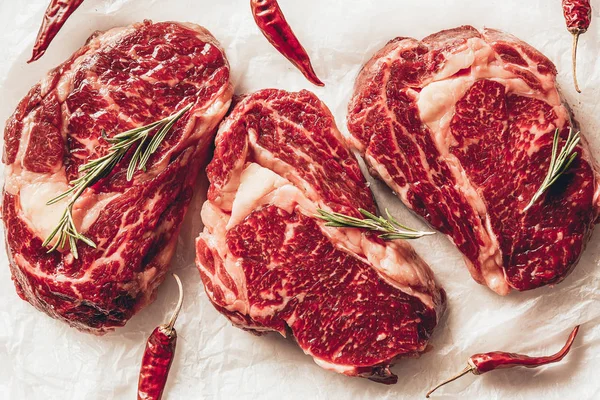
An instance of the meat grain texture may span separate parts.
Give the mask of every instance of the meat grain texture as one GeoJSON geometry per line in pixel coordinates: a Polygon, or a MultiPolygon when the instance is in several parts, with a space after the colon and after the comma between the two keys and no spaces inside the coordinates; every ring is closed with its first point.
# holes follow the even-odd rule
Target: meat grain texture
{"type": "Polygon", "coordinates": [[[445,294],[436,284],[429,268],[406,241],[384,242],[372,233],[353,228],[345,229],[326,227],[325,222],[315,217],[318,208],[358,216],[359,206],[375,213],[375,204],[354,156],[345,146],[329,110],[314,94],[304,91],[296,93],[274,90],[262,90],[243,99],[221,126],[217,135],[215,155],[207,169],[210,186],[207,200],[202,209],[202,219],[206,227],[197,241],[197,265],[208,296],[215,307],[238,327],[259,334],[272,331],[295,339],[300,348],[322,367],[351,376],[359,376],[385,383],[395,383],[397,378],[388,368],[397,358],[417,355],[425,350],[429,339],[445,307],[445,294]]]}
{"type": "Polygon", "coordinates": [[[6,230],[6,241],[12,276],[19,296],[40,310],[81,330],[99,334],[123,325],[133,314],[152,301],[157,287],[163,280],[176,246],[178,232],[192,194],[197,173],[206,162],[207,150],[212,142],[217,125],[228,109],[233,90],[229,80],[229,65],[219,44],[209,32],[198,25],[168,22],[155,24],[146,21],[92,36],[71,58],[53,70],[26,95],[6,124],[3,161],[6,166],[2,216],[6,230]],[[97,249],[78,242],[79,258],[75,259],[68,249],[49,253],[41,245],[58,223],[68,199],[50,206],[45,203],[69,188],[69,182],[79,177],[78,167],[105,154],[111,145],[101,137],[104,130],[108,138],[133,128],[143,126],[172,114],[190,103],[193,107],[174,126],[148,164],[146,171],[138,171],[130,182],[125,178],[130,153],[108,175],[86,190],[74,205],[73,217],[78,230],[97,244],[97,249]]]}
{"type": "Polygon", "coordinates": [[[575,266],[590,237],[600,209],[598,170],[585,140],[576,149],[579,155],[573,165],[531,209],[523,211],[547,175],[554,134],[557,128],[563,140],[568,136],[569,128],[578,129],[556,86],[556,68],[543,54],[515,37],[492,28],[480,32],[469,25],[433,34],[421,41],[410,38],[398,38],[391,41],[364,66],[357,80],[353,97],[349,106],[348,125],[351,135],[349,143],[364,156],[372,174],[385,182],[408,207],[428,221],[431,226],[448,235],[461,252],[474,279],[503,295],[514,289],[522,291],[561,282],[575,266]]]}

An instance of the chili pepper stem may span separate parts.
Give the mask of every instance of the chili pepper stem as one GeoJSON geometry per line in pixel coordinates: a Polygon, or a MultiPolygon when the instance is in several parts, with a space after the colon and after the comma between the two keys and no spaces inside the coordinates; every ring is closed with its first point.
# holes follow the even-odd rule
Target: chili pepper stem
{"type": "Polygon", "coordinates": [[[176,280],[178,285],[179,293],[179,298],[175,309],[172,315],[170,320],[166,326],[166,330],[167,329],[169,333],[173,331],[176,320],[181,310],[183,302],[184,295],[183,294],[183,290],[182,283],[180,279],[177,274],[172,274],[173,276],[176,280]]]}
{"type": "Polygon", "coordinates": [[[426,398],[429,398],[432,393],[441,387],[460,378],[465,375],[476,370],[475,369],[472,365],[467,365],[461,372],[454,376],[442,382],[432,389],[426,394],[426,398]]]}
{"type": "Polygon", "coordinates": [[[578,42],[580,34],[580,32],[574,32],[573,35],[572,57],[572,70],[575,88],[578,93],[582,93],[581,92],[578,82],[577,75],[577,54],[578,42]]]}

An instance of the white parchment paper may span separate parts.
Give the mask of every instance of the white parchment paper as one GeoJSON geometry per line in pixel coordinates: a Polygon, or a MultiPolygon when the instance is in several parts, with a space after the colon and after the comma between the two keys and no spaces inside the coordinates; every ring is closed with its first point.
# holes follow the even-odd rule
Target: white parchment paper
{"type": "MultiPolygon", "coordinates": [[[[388,387],[360,379],[352,379],[323,370],[292,343],[275,334],[258,338],[235,328],[209,304],[193,261],[193,242],[201,228],[199,210],[206,184],[201,182],[194,208],[190,208],[172,267],[184,280],[186,303],[177,325],[180,337],[166,392],[165,399],[420,399],[431,385],[463,368],[471,353],[495,350],[519,351],[533,354],[552,353],[562,346],[573,325],[584,324],[571,353],[562,363],[534,370],[518,369],[493,372],[481,377],[468,376],[438,392],[439,399],[600,399],[600,233],[594,235],[576,270],[560,286],[500,297],[472,281],[459,253],[442,234],[413,242],[415,247],[432,267],[448,294],[448,310],[431,340],[433,350],[416,360],[403,360],[392,370],[399,375],[399,384],[388,387]]],[[[564,96],[578,118],[597,158],[600,147],[600,34],[599,13],[595,10],[592,28],[581,38],[579,76],[584,93],[578,96],[572,87],[570,68],[571,37],[566,30],[559,0],[280,0],[286,16],[310,54],[318,74],[328,84],[322,89],[310,85],[296,69],[267,43],[254,24],[247,0],[88,0],[75,12],[42,59],[30,66],[26,63],[48,0],[0,1],[0,121],[5,121],[28,90],[47,71],[71,55],[92,32],[147,19],[189,21],[205,26],[222,42],[232,67],[237,94],[270,87],[294,90],[306,88],[314,91],[332,109],[341,130],[345,132],[346,108],[359,67],[378,49],[395,36],[422,37],[434,32],[463,24],[507,30],[535,46],[556,63],[564,96]]],[[[127,326],[101,338],[83,334],[38,312],[15,294],[3,245],[0,254],[0,399],[134,399],[144,342],[154,327],[166,320],[176,300],[176,283],[168,279],[160,289],[156,302],[131,319],[127,326]]],[[[372,184],[381,208],[388,207],[399,218],[412,225],[424,227],[381,183],[372,184]]],[[[596,10],[600,10],[600,0],[591,0],[596,10]]]]}

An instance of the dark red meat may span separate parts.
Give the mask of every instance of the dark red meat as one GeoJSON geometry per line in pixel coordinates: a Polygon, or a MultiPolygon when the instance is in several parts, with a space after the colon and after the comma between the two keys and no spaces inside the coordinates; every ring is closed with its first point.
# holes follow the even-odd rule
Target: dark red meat
{"type": "Polygon", "coordinates": [[[124,324],[131,316],[154,298],[156,288],[162,282],[175,247],[179,228],[191,197],[197,173],[204,163],[218,123],[227,110],[232,94],[227,61],[218,43],[205,29],[191,24],[146,22],[122,28],[116,28],[92,38],[68,60],[50,72],[20,103],[6,125],[3,161],[6,166],[3,214],[11,272],[19,295],[37,308],[82,330],[101,333],[124,324]],[[79,258],[75,259],[69,251],[47,253],[42,243],[56,225],[65,205],[65,201],[49,207],[45,203],[68,188],[68,182],[79,176],[78,166],[106,154],[109,143],[100,137],[103,129],[108,136],[155,121],[172,114],[191,102],[195,105],[172,129],[157,152],[150,159],[147,171],[138,171],[130,183],[126,178],[128,156],[106,177],[84,192],[75,204],[73,215],[77,228],[98,245],[97,250],[79,242],[79,258]]]}
{"type": "Polygon", "coordinates": [[[569,171],[527,213],[523,212],[547,173],[554,133],[558,128],[564,138],[574,123],[556,88],[554,65],[537,50],[508,34],[490,28],[480,33],[469,25],[431,35],[421,41],[402,37],[390,42],[366,64],[357,80],[355,92],[349,107],[348,126],[352,136],[351,142],[364,156],[373,174],[386,182],[406,204],[438,230],[448,235],[464,255],[474,279],[504,295],[512,289],[526,290],[562,281],[576,264],[591,234],[599,209],[599,186],[594,162],[585,142],[578,148],[579,156],[569,171]]]}
{"type": "Polygon", "coordinates": [[[197,240],[197,263],[207,293],[214,306],[237,326],[258,333],[270,331],[293,336],[300,347],[322,367],[352,376],[361,376],[385,383],[395,383],[397,379],[388,369],[398,357],[415,356],[425,350],[429,338],[444,309],[444,293],[436,285],[428,267],[405,241],[384,242],[375,236],[356,229],[340,229],[327,227],[315,216],[317,208],[357,215],[359,207],[375,211],[373,200],[354,157],[342,143],[340,134],[328,109],[310,92],[291,93],[274,90],[262,90],[242,100],[222,125],[217,136],[215,156],[206,170],[211,184],[202,213],[205,230],[197,240]]]}

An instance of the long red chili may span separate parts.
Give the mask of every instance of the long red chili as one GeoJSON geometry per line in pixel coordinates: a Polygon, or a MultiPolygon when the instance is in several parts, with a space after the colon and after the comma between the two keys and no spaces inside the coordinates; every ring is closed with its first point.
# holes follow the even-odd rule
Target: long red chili
{"type": "Polygon", "coordinates": [[[28,63],[35,61],[42,57],[48,47],[56,35],[69,17],[81,4],[84,0],[52,0],[45,12],[44,17],[33,48],[32,56],[28,63]]]}
{"type": "Polygon", "coordinates": [[[580,328],[576,326],[571,333],[566,343],[560,351],[550,356],[536,357],[512,353],[500,352],[494,352],[475,354],[469,358],[467,367],[457,375],[441,383],[427,393],[425,398],[429,398],[432,393],[439,388],[465,375],[470,372],[476,375],[480,375],[490,371],[521,366],[529,368],[533,368],[561,361],[568,353],[580,328]]]}
{"type": "Polygon", "coordinates": [[[589,0],[562,0],[563,11],[567,27],[569,31],[573,36],[572,57],[572,65],[575,88],[576,88],[577,92],[581,93],[578,83],[577,76],[577,51],[579,36],[587,31],[591,22],[592,8],[589,0]]]}
{"type": "Polygon", "coordinates": [[[257,25],[269,42],[283,55],[297,67],[310,82],[318,86],[324,86],[324,84],[317,76],[313,68],[308,55],[306,51],[299,41],[286,20],[276,0],[250,0],[253,17],[257,25]]]}
{"type": "Polygon", "coordinates": [[[179,290],[179,299],[174,312],[168,324],[157,327],[152,333],[148,339],[142,361],[138,384],[138,400],[160,400],[163,393],[174,356],[176,346],[177,334],[174,325],[183,304],[183,290],[181,282],[178,276],[173,274],[177,282],[179,290]]]}

